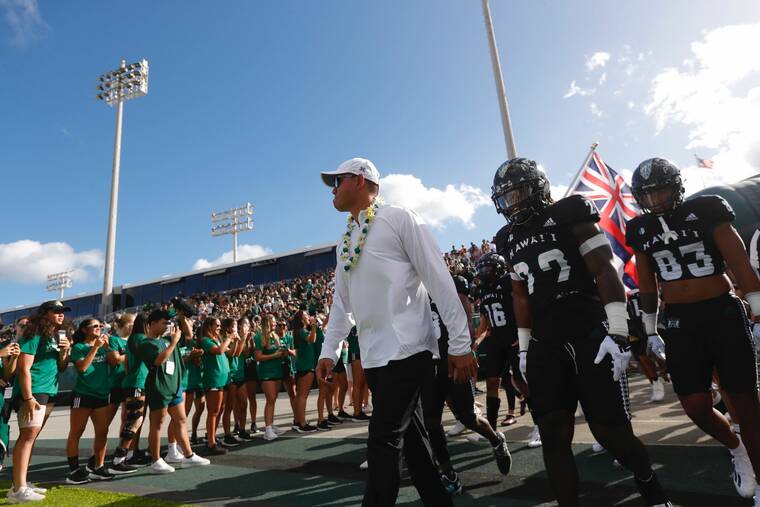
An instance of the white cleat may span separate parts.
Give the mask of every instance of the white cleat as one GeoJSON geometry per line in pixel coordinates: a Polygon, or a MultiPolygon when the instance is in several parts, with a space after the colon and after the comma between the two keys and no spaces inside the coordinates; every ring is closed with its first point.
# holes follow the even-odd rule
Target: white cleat
{"type": "Polygon", "coordinates": [[[360,464],[359,469],[362,470],[367,470],[368,468],[368,461],[366,460],[360,464]]]}
{"type": "Polygon", "coordinates": [[[198,455],[194,453],[189,457],[185,459],[184,455],[180,464],[182,468],[188,468],[198,466],[206,466],[210,464],[210,460],[209,460],[198,455]]]}
{"type": "Polygon", "coordinates": [[[658,378],[657,380],[652,383],[652,393],[650,399],[651,402],[659,402],[664,400],[665,392],[665,388],[662,379],[658,378]]]}
{"type": "Polygon", "coordinates": [[[166,463],[162,458],[158,458],[154,463],[150,465],[149,469],[151,473],[156,474],[166,474],[175,472],[175,468],[166,463]]]}
{"type": "Polygon", "coordinates": [[[753,468],[748,456],[736,456],[732,458],[734,468],[733,479],[734,485],[739,495],[744,498],[752,498],[756,492],[756,483],[753,468]]]}
{"type": "Polygon", "coordinates": [[[595,441],[592,445],[592,452],[594,455],[604,453],[606,452],[606,450],[600,443],[596,442],[595,441]]]}
{"type": "Polygon", "coordinates": [[[279,434],[274,430],[274,427],[270,426],[266,426],[263,438],[268,441],[271,441],[278,438],[279,434]]]}
{"type": "Polygon", "coordinates": [[[165,463],[181,463],[184,458],[184,456],[177,450],[172,451],[171,449],[164,458],[165,463]]]}
{"type": "Polygon", "coordinates": [[[15,490],[11,487],[7,493],[7,498],[10,503],[21,503],[37,501],[41,501],[45,499],[45,495],[35,492],[31,487],[27,486],[25,487],[21,487],[15,490]]]}
{"type": "Polygon", "coordinates": [[[465,425],[459,421],[457,421],[455,425],[450,428],[447,432],[446,435],[451,437],[459,435],[465,431],[466,429],[465,425]]]}
{"type": "Polygon", "coordinates": [[[538,426],[534,426],[534,427],[529,437],[527,444],[529,448],[537,448],[542,446],[542,442],[538,426]]]}

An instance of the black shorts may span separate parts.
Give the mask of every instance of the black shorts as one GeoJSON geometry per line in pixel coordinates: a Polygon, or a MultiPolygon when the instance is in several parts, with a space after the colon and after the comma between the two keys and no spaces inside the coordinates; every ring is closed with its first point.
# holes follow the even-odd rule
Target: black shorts
{"type": "Polygon", "coordinates": [[[313,374],[314,372],[314,370],[307,370],[303,371],[298,371],[296,372],[296,376],[297,378],[301,378],[309,374],[313,374]]]}
{"type": "Polygon", "coordinates": [[[333,373],[343,373],[347,370],[346,369],[345,365],[342,359],[342,354],[338,359],[338,360],[333,369],[333,373]]]}
{"type": "Polygon", "coordinates": [[[140,388],[132,387],[124,387],[123,390],[123,395],[125,400],[129,398],[140,398],[145,396],[145,390],[140,388]]]}
{"type": "Polygon", "coordinates": [[[361,359],[360,355],[360,351],[349,351],[348,356],[348,362],[349,364],[355,361],[360,361],[361,359]]]}
{"type": "Polygon", "coordinates": [[[82,409],[99,409],[108,406],[110,403],[108,397],[102,398],[95,397],[74,392],[70,404],[70,408],[75,409],[79,408],[82,409]]]}
{"type": "Polygon", "coordinates": [[[628,381],[625,375],[617,382],[613,380],[611,359],[609,355],[597,366],[594,362],[599,346],[607,333],[601,326],[587,337],[568,342],[552,340],[531,340],[527,355],[527,382],[530,390],[532,415],[538,420],[544,415],[560,410],[574,413],[579,401],[588,422],[609,425],[616,425],[628,423],[630,419],[630,403],[628,395],[628,381]]]}
{"type": "Polygon", "coordinates": [[[113,387],[109,394],[109,402],[118,405],[125,401],[124,389],[120,387],[113,387]]]}
{"type": "MultiPolygon", "coordinates": [[[[55,405],[55,403],[57,396],[51,396],[47,394],[37,393],[33,393],[32,396],[40,405],[47,405],[51,404],[55,405]]],[[[20,395],[13,399],[11,404],[14,410],[17,412],[23,404],[23,401],[20,395]]]]}
{"type": "Polygon", "coordinates": [[[643,339],[636,335],[631,335],[629,338],[631,345],[631,349],[632,357],[636,358],[648,355],[647,352],[648,337],[643,339]]]}
{"type": "Polygon", "coordinates": [[[519,352],[517,346],[510,346],[507,355],[508,369],[511,370],[511,376],[519,382],[524,382],[523,376],[519,368],[519,352]]]}
{"type": "Polygon", "coordinates": [[[244,379],[242,380],[230,380],[228,384],[224,386],[224,390],[227,391],[231,385],[233,385],[239,388],[240,387],[246,384],[244,379]]]}
{"type": "Polygon", "coordinates": [[[479,353],[479,362],[481,369],[481,373],[487,378],[501,377],[508,368],[508,359],[510,345],[503,336],[492,335],[485,338],[478,349],[479,353]]]}
{"type": "Polygon", "coordinates": [[[474,411],[474,398],[470,382],[460,383],[454,383],[448,375],[448,364],[446,355],[442,353],[442,359],[434,360],[434,375],[423,386],[421,400],[425,419],[440,424],[446,399],[450,398],[452,411],[458,421],[466,425],[470,425],[475,421],[476,415],[474,411]]]}
{"type": "Polygon", "coordinates": [[[258,381],[258,377],[257,366],[255,359],[251,358],[246,358],[244,372],[245,370],[245,381],[258,381]]]}
{"type": "Polygon", "coordinates": [[[728,392],[735,393],[753,392],[757,389],[757,374],[751,329],[743,303],[730,293],[719,297],[695,303],[665,305],[662,335],[665,341],[668,371],[671,376],[675,392],[680,395],[709,392],[712,381],[713,370],[717,371],[721,388],[728,392]]]}
{"type": "Polygon", "coordinates": [[[203,396],[205,393],[204,389],[201,387],[197,387],[199,388],[194,388],[183,391],[189,394],[192,394],[197,397],[203,396]]]}

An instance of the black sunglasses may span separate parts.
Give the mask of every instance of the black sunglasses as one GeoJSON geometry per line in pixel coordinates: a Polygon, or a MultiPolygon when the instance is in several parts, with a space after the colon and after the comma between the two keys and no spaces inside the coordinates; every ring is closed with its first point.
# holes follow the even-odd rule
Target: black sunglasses
{"type": "Polygon", "coordinates": [[[354,177],[358,176],[355,174],[342,174],[344,175],[339,175],[335,177],[334,182],[334,188],[337,189],[341,184],[343,180],[353,177],[354,177]]]}

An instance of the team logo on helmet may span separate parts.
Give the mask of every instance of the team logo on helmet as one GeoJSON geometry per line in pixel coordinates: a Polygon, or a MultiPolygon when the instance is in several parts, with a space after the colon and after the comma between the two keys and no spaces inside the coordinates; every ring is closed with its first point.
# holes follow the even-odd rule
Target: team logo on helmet
{"type": "Polygon", "coordinates": [[[651,175],[652,161],[650,160],[651,161],[647,161],[641,165],[640,169],[640,173],[642,177],[646,180],[647,178],[648,180],[651,175]]]}

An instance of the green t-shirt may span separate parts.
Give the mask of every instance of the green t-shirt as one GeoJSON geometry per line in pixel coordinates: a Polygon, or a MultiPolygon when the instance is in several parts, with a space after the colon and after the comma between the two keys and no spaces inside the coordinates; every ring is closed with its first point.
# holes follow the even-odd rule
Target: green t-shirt
{"type": "Polygon", "coordinates": [[[230,381],[239,382],[245,380],[245,364],[244,357],[240,356],[228,356],[228,359],[230,371],[230,381]]]}
{"type": "Polygon", "coordinates": [[[169,341],[161,337],[154,339],[145,339],[139,344],[138,356],[149,371],[145,381],[146,396],[150,405],[150,400],[172,400],[179,394],[184,367],[179,347],[175,347],[169,357],[159,366],[155,366],[154,363],[159,354],[167,350],[170,345],[169,341]]]}
{"type": "Polygon", "coordinates": [[[316,367],[315,344],[307,340],[310,332],[305,329],[302,329],[295,340],[296,358],[295,364],[297,372],[304,372],[313,371],[316,367]]]}
{"type": "MultiPolygon", "coordinates": [[[[111,386],[110,379],[110,367],[107,361],[107,351],[104,347],[100,347],[95,354],[91,363],[87,369],[83,372],[77,371],[77,380],[73,390],[77,394],[89,396],[104,399],[108,398],[111,386]]],[[[86,357],[90,353],[92,346],[82,342],[76,344],[72,347],[70,359],[73,364],[86,357]]]]}
{"type": "Polygon", "coordinates": [[[316,340],[314,344],[315,353],[315,357],[318,359],[320,357],[322,348],[324,341],[325,336],[321,326],[318,325],[316,329],[316,340]]]}
{"type": "Polygon", "coordinates": [[[138,351],[141,343],[148,338],[143,334],[138,333],[131,335],[127,341],[127,360],[129,373],[126,374],[121,385],[126,388],[135,388],[144,389],[148,370],[144,363],[138,359],[138,351]]]}
{"type": "MultiPolygon", "coordinates": [[[[110,367],[110,386],[117,386],[121,387],[126,371],[125,373],[124,363],[119,363],[118,365],[110,367]]],[[[127,341],[119,335],[111,335],[109,338],[109,342],[108,347],[113,351],[115,351],[122,355],[126,353],[127,341]]]]}
{"type": "Polygon", "coordinates": [[[186,365],[187,373],[187,383],[186,390],[192,390],[203,389],[203,360],[200,358],[190,360],[186,365]]]}
{"type": "MultiPolygon", "coordinates": [[[[272,380],[281,379],[283,375],[282,359],[276,358],[265,361],[259,361],[257,364],[257,373],[260,380],[272,380]]],[[[265,355],[270,355],[275,353],[278,349],[276,342],[270,339],[270,346],[266,348],[263,347],[261,335],[257,333],[254,338],[256,349],[260,350],[265,355]]]]}
{"type": "MultiPolygon", "coordinates": [[[[289,370],[291,376],[295,375],[295,358],[287,354],[282,360],[284,367],[289,370]]],[[[295,348],[292,334],[286,333],[280,340],[281,345],[288,349],[293,349],[295,348]]]]}
{"type": "MultiPolygon", "coordinates": [[[[21,339],[19,343],[21,353],[35,356],[32,364],[30,370],[32,394],[46,394],[50,396],[55,396],[58,392],[58,369],[57,365],[59,354],[58,341],[57,337],[41,338],[37,335],[27,339],[21,339]]],[[[14,383],[13,395],[15,397],[21,394],[20,384],[18,381],[14,383]]]]}
{"type": "Polygon", "coordinates": [[[219,388],[226,386],[229,381],[229,372],[230,374],[229,362],[225,354],[215,354],[210,352],[210,349],[221,344],[208,337],[203,337],[201,341],[201,347],[204,351],[203,360],[203,383],[204,389],[219,388]]]}

